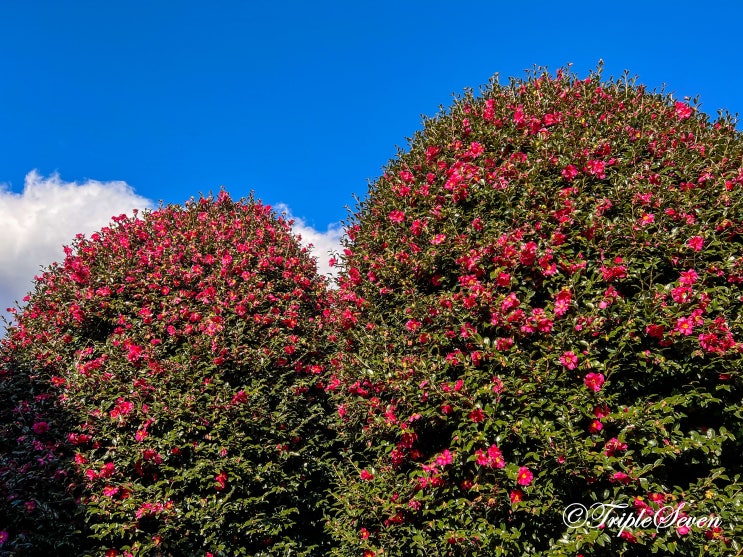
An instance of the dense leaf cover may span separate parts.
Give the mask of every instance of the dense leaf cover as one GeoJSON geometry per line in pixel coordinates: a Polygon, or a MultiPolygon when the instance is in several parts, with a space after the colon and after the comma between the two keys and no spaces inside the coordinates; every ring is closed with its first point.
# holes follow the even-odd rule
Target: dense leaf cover
{"type": "Polygon", "coordinates": [[[743,452],[743,315],[743,141],[728,117],[714,123],[687,102],[648,92],[628,79],[603,81],[598,72],[583,80],[562,71],[554,75],[538,72],[504,86],[495,82],[478,96],[467,94],[426,124],[376,181],[348,225],[336,321],[343,343],[334,360],[337,401],[347,453],[333,526],[338,555],[559,555],[736,554],[742,541],[741,456],[743,452]],[[667,516],[664,528],[652,522],[637,528],[567,526],[562,513],[570,504],[623,504],[611,516],[667,516]],[[712,515],[721,518],[721,526],[687,521],[712,515]]]}

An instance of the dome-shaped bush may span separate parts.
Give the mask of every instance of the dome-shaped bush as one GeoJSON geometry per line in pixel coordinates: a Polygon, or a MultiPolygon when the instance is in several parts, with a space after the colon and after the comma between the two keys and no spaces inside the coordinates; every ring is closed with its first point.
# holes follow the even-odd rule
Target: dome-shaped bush
{"type": "MultiPolygon", "coordinates": [[[[32,408],[22,422],[36,434],[64,440],[54,444],[55,456],[68,454],[75,468],[66,481],[71,493],[77,493],[90,538],[69,555],[200,555],[325,555],[322,514],[329,474],[326,456],[330,448],[322,364],[321,318],[325,303],[325,281],[317,275],[314,261],[293,235],[289,223],[256,201],[234,202],[223,192],[217,199],[204,198],[179,206],[169,206],[134,217],[118,216],[112,225],[66,249],[66,260],[44,272],[5,339],[5,383],[31,375],[31,383],[56,401],[57,418],[48,420],[32,408]]],[[[18,520],[10,519],[7,545],[29,537],[18,520]]]]}
{"type": "Polygon", "coordinates": [[[627,79],[603,81],[599,72],[583,80],[561,71],[554,75],[540,72],[505,86],[494,83],[478,96],[467,94],[425,125],[371,189],[350,222],[338,297],[344,303],[336,316],[342,347],[335,358],[335,388],[347,451],[333,531],[339,543],[337,555],[560,555],[735,554],[741,545],[743,424],[741,361],[743,349],[743,141],[728,116],[713,123],[694,106],[662,94],[651,94],[627,79]],[[580,520],[581,506],[595,505],[592,518],[580,520]]]}

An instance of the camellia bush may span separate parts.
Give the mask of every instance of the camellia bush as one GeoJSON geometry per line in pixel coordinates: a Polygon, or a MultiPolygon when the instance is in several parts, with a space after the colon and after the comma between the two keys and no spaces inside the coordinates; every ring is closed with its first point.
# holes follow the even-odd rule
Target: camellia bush
{"type": "Polygon", "coordinates": [[[110,226],[66,248],[66,259],[45,271],[9,329],[2,345],[2,447],[7,450],[0,456],[1,550],[14,555],[145,555],[150,556],[327,555],[323,516],[330,476],[333,441],[324,386],[322,315],[327,305],[325,280],[317,275],[315,263],[298,242],[286,220],[255,200],[235,202],[224,194],[133,216],[118,216],[110,226]]]}
{"type": "Polygon", "coordinates": [[[695,104],[645,90],[629,79],[603,80],[600,71],[583,80],[562,70],[554,75],[537,71],[526,78],[459,97],[450,109],[429,120],[374,184],[348,224],[334,323],[337,344],[331,383],[344,451],[331,528],[336,540],[334,556],[550,555],[740,555],[743,530],[742,462],[743,446],[743,142],[733,119],[723,114],[713,123],[695,104]]]}

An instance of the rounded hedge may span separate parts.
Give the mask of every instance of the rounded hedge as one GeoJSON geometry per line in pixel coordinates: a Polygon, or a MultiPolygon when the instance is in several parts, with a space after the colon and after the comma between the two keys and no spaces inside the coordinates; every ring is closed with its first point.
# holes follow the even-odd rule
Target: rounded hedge
{"type": "Polygon", "coordinates": [[[599,72],[582,79],[561,70],[555,75],[538,72],[504,86],[494,82],[478,96],[468,93],[426,124],[377,180],[348,225],[334,324],[340,346],[334,357],[334,390],[345,450],[332,529],[337,543],[333,554],[346,556],[459,555],[727,555],[740,554],[743,512],[741,486],[743,443],[743,203],[743,142],[732,118],[723,115],[714,123],[693,104],[646,91],[629,79],[603,80],[599,72]],[[594,515],[580,519],[580,509],[593,506],[594,515]]]}
{"type": "Polygon", "coordinates": [[[90,238],[78,237],[62,263],[45,270],[3,341],[3,392],[14,393],[2,406],[16,421],[3,429],[3,443],[18,450],[0,456],[2,477],[4,549],[44,555],[49,546],[69,555],[326,555],[323,513],[329,483],[332,442],[323,378],[322,313],[326,306],[326,286],[305,248],[300,247],[286,220],[255,200],[235,202],[226,193],[129,217],[122,215],[90,238]],[[41,490],[38,485],[10,485],[25,464],[32,472],[60,464],[57,484],[41,490]],[[66,531],[72,497],[77,497],[79,535],[66,531]],[[36,442],[39,454],[49,454],[49,463],[39,464],[22,449],[36,442]],[[23,399],[21,386],[30,385],[42,397],[23,399]],[[39,529],[41,515],[53,525],[51,532],[39,529]]]}

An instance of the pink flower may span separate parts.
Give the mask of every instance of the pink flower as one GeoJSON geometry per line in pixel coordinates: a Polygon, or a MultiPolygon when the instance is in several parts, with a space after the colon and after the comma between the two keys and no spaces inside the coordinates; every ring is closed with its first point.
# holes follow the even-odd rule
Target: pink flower
{"type": "Polygon", "coordinates": [[[493,383],[492,389],[493,393],[498,394],[502,392],[504,388],[503,382],[502,381],[499,377],[495,376],[491,379],[492,385],[493,383]]]}
{"type": "Polygon", "coordinates": [[[526,467],[522,466],[519,469],[517,476],[517,483],[522,486],[527,486],[531,484],[534,477],[532,472],[526,467]]]}
{"type": "Polygon", "coordinates": [[[389,213],[388,217],[391,222],[396,223],[402,223],[404,221],[405,215],[403,211],[398,210],[394,210],[389,213]]]}
{"type": "Polygon", "coordinates": [[[537,244],[531,240],[525,244],[522,248],[520,256],[520,260],[521,264],[525,266],[529,266],[533,264],[536,259],[537,244]]]}
{"type": "Polygon", "coordinates": [[[572,181],[578,174],[578,168],[571,164],[562,169],[561,175],[568,181],[572,181]]]}
{"type": "Polygon", "coordinates": [[[524,126],[526,121],[525,120],[524,109],[523,105],[519,105],[514,112],[513,120],[519,128],[524,126]]]}
{"type": "Polygon", "coordinates": [[[694,236],[687,241],[687,245],[695,251],[700,251],[703,249],[704,239],[699,236],[694,236]]]}
{"type": "Polygon", "coordinates": [[[627,449],[627,444],[621,442],[616,438],[611,438],[605,445],[604,455],[609,456],[616,456],[618,453],[623,452],[627,449]]]}
{"type": "Polygon", "coordinates": [[[469,154],[472,158],[476,158],[485,152],[485,147],[480,143],[476,142],[472,142],[469,150],[469,154]]]}
{"type": "Polygon", "coordinates": [[[440,466],[445,466],[453,462],[453,456],[449,449],[445,449],[436,459],[436,463],[440,466]]]}
{"type": "Polygon", "coordinates": [[[605,171],[606,167],[606,162],[599,160],[589,160],[585,167],[584,171],[601,179],[607,178],[606,177],[605,171]]]}
{"type": "Polygon", "coordinates": [[[600,373],[595,373],[591,372],[586,375],[584,379],[584,383],[586,387],[595,392],[599,392],[600,391],[605,380],[604,375],[600,373]]]}
{"type": "Polygon", "coordinates": [[[556,124],[560,122],[562,118],[562,114],[558,112],[559,113],[549,113],[545,114],[544,119],[544,126],[550,126],[556,124]]]}
{"type": "Polygon", "coordinates": [[[143,348],[137,345],[130,343],[126,346],[128,350],[127,357],[128,361],[133,362],[133,363],[139,361],[142,357],[143,352],[143,348]]]}
{"type": "Polygon", "coordinates": [[[687,104],[683,102],[679,101],[675,103],[675,111],[676,115],[679,120],[683,120],[687,119],[692,116],[693,111],[691,107],[687,104]]]}
{"type": "Polygon", "coordinates": [[[673,299],[676,303],[684,303],[690,301],[693,295],[693,291],[690,287],[680,286],[671,290],[671,295],[673,299]]]}
{"type": "Polygon", "coordinates": [[[688,317],[680,317],[677,321],[674,331],[681,334],[685,336],[691,335],[693,332],[693,320],[688,317]]]}
{"type": "Polygon", "coordinates": [[[132,412],[134,408],[134,404],[131,402],[119,397],[116,402],[116,406],[110,411],[111,418],[116,418],[121,415],[127,415],[132,412]]]}
{"type": "Polygon", "coordinates": [[[519,502],[523,500],[523,493],[520,489],[515,489],[509,493],[509,497],[511,504],[514,504],[519,502]]]}
{"type": "Polygon", "coordinates": [[[655,216],[653,213],[643,213],[643,214],[640,219],[640,224],[641,226],[645,226],[654,222],[655,216]]]}
{"type": "Polygon", "coordinates": [[[421,322],[417,320],[412,319],[407,321],[406,326],[407,330],[411,332],[415,332],[417,330],[421,327],[421,322]]]}
{"type": "Polygon", "coordinates": [[[621,483],[626,485],[631,482],[631,477],[623,472],[616,472],[611,476],[610,481],[613,483],[621,483]]]}
{"type": "Polygon", "coordinates": [[[681,536],[685,536],[689,534],[690,530],[689,526],[683,525],[678,527],[677,528],[677,533],[681,536]]]}
{"type": "Polygon", "coordinates": [[[562,290],[555,296],[554,308],[554,312],[556,316],[560,317],[564,315],[569,310],[571,302],[571,294],[569,290],[562,290]]]}
{"type": "Polygon", "coordinates": [[[112,476],[115,472],[115,466],[113,462],[107,462],[102,466],[99,476],[102,478],[107,478],[112,476]]]}
{"type": "Polygon", "coordinates": [[[505,467],[505,461],[499,448],[495,445],[491,445],[487,450],[487,453],[479,449],[475,453],[477,465],[484,466],[491,468],[501,468],[505,467]]]}
{"type": "Polygon", "coordinates": [[[601,421],[597,419],[592,421],[588,429],[591,434],[596,434],[602,430],[603,429],[603,425],[601,421]]]}
{"type": "Polygon", "coordinates": [[[9,535],[7,531],[3,530],[1,531],[0,532],[0,546],[1,546],[6,543],[9,538],[9,535]]]}
{"type": "Polygon", "coordinates": [[[104,496],[108,497],[112,497],[116,496],[119,492],[120,488],[116,486],[108,486],[104,487],[103,492],[104,496]]]}
{"type": "Polygon", "coordinates": [[[679,281],[683,286],[691,287],[696,281],[699,277],[697,273],[694,269],[689,269],[688,271],[682,272],[680,276],[679,281]]]}
{"type": "Polygon", "coordinates": [[[576,368],[578,361],[576,354],[572,351],[565,351],[559,360],[561,364],[568,369],[572,370],[576,368]]]}

